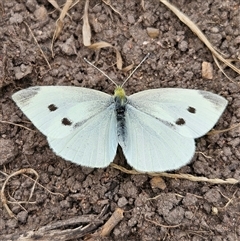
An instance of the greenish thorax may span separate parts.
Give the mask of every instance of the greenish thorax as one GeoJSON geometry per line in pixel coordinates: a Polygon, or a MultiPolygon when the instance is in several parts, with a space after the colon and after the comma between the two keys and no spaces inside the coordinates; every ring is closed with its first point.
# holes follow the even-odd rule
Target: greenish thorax
{"type": "Polygon", "coordinates": [[[121,86],[117,86],[115,89],[114,94],[114,99],[117,107],[118,106],[125,106],[127,102],[127,98],[124,90],[121,86]]]}

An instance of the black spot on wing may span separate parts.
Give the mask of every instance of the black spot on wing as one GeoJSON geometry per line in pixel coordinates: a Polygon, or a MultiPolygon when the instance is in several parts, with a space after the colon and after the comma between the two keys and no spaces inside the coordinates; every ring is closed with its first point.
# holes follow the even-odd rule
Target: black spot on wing
{"type": "Polygon", "coordinates": [[[51,103],[48,107],[48,109],[52,112],[58,109],[58,107],[56,105],[52,104],[51,103]]]}
{"type": "MultiPolygon", "coordinates": [[[[175,122],[176,125],[181,126],[185,125],[186,123],[186,121],[182,118],[178,118],[175,122]]],[[[192,114],[195,114],[196,113],[196,109],[194,107],[190,106],[187,108],[187,111],[192,114]]]]}
{"type": "Polygon", "coordinates": [[[187,110],[189,110],[187,111],[193,114],[197,113],[196,112],[196,109],[193,107],[189,106],[187,110]]]}
{"type": "Polygon", "coordinates": [[[175,123],[178,125],[181,125],[179,126],[186,124],[185,120],[182,118],[178,118],[175,123]]]}
{"type": "Polygon", "coordinates": [[[67,118],[63,118],[62,120],[62,124],[66,126],[68,126],[72,125],[72,122],[67,118]]]}

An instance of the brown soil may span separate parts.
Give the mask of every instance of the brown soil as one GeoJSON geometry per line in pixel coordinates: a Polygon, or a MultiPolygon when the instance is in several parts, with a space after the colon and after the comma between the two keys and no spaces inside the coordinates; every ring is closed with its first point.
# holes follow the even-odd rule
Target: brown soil
{"type": "MultiPolygon", "coordinates": [[[[148,175],[128,175],[110,167],[103,169],[92,169],[79,166],[57,157],[48,146],[46,139],[28,120],[11,99],[11,95],[20,89],[38,85],[67,85],[82,86],[103,91],[111,94],[115,86],[100,73],[84,62],[83,57],[87,57],[119,83],[130,73],[123,73],[111,64],[116,62],[114,50],[109,47],[96,52],[82,45],[82,17],[84,5],[82,0],[69,11],[70,17],[65,18],[63,32],[54,45],[55,58],[51,58],[51,41],[59,13],[45,0],[37,0],[19,1],[2,1],[0,5],[1,16],[0,33],[1,44],[0,48],[1,80],[2,120],[23,125],[35,131],[30,131],[22,127],[6,123],[1,123],[1,187],[6,176],[2,173],[10,174],[24,168],[32,168],[40,175],[39,183],[51,191],[63,194],[53,195],[39,185],[35,187],[31,200],[36,202],[22,205],[25,209],[17,204],[8,204],[17,218],[11,218],[1,204],[0,221],[0,240],[17,240],[19,234],[51,224],[57,221],[93,214],[98,215],[106,207],[102,220],[95,229],[99,229],[119,206],[124,211],[123,218],[114,228],[108,237],[95,237],[94,240],[212,240],[216,241],[225,240],[240,240],[240,199],[239,185],[222,185],[176,179],[164,178],[166,186],[162,188],[154,188],[152,177],[148,175]],[[53,69],[49,68],[25,23],[28,24],[51,65],[53,69]]],[[[92,0],[89,7],[89,19],[92,30],[92,42],[105,41],[115,46],[122,54],[125,67],[131,63],[138,64],[149,51],[151,56],[134,75],[125,86],[128,95],[142,90],[163,87],[174,87],[202,89],[220,94],[229,100],[229,105],[217,124],[216,129],[227,128],[240,122],[240,90],[239,85],[229,81],[221,72],[215,64],[211,54],[201,41],[174,14],[158,1],[145,1],[145,10],[138,1],[112,1],[112,5],[121,13],[121,17],[101,1],[92,0]],[[213,64],[213,80],[202,79],[201,69],[203,60],[213,64]],[[146,28],[151,27],[161,30],[159,36],[153,39],[148,36],[146,28]]],[[[206,35],[214,46],[229,58],[240,58],[240,33],[239,0],[208,0],[204,1],[172,0],[174,4],[194,21],[206,35]]],[[[240,128],[217,135],[202,137],[196,141],[197,151],[202,153],[197,153],[191,163],[175,172],[222,179],[233,178],[240,180],[240,128]]],[[[11,201],[28,200],[33,182],[23,174],[11,178],[4,192],[11,201]]],[[[235,82],[240,82],[240,77],[231,70],[225,69],[235,82]]],[[[118,153],[114,162],[129,168],[118,153]]],[[[73,225],[65,228],[77,228],[73,225]]]]}

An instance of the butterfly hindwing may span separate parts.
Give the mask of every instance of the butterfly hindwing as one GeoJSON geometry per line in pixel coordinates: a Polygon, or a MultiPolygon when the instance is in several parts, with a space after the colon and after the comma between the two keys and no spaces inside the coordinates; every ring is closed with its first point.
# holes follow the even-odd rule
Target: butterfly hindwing
{"type": "Polygon", "coordinates": [[[109,165],[113,160],[116,154],[117,144],[118,146],[116,127],[116,121],[113,109],[115,107],[112,105],[105,110],[99,113],[80,126],[77,127],[76,130],[69,135],[65,137],[60,139],[56,139],[48,137],[48,141],[50,146],[57,154],[65,159],[84,166],[93,167],[105,167],[109,165]]]}
{"type": "Polygon", "coordinates": [[[145,113],[136,109],[130,105],[127,107],[125,119],[126,127],[126,132],[120,143],[128,163],[135,169],[139,171],[152,172],[158,172],[176,169],[188,163],[194,155],[195,147],[194,139],[185,137],[176,132],[170,128],[166,128],[165,124],[145,113]]]}

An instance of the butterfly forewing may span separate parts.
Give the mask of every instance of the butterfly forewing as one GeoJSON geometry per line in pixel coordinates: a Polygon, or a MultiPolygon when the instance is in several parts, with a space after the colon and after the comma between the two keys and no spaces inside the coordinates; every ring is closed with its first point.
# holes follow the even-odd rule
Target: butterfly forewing
{"type": "Polygon", "coordinates": [[[163,88],[164,89],[156,89],[139,92],[128,97],[129,105],[131,105],[137,109],[157,119],[161,122],[165,124],[165,128],[169,128],[186,137],[195,138],[202,136],[212,129],[220,117],[227,105],[227,100],[220,96],[209,92],[196,90],[163,88]]]}
{"type": "Polygon", "coordinates": [[[76,126],[80,125],[96,114],[101,112],[113,103],[111,96],[105,93],[91,89],[68,86],[37,86],[22,90],[16,93],[12,97],[13,99],[25,114],[40,131],[45,135],[52,138],[62,138],[68,135],[75,130],[76,126]]]}

